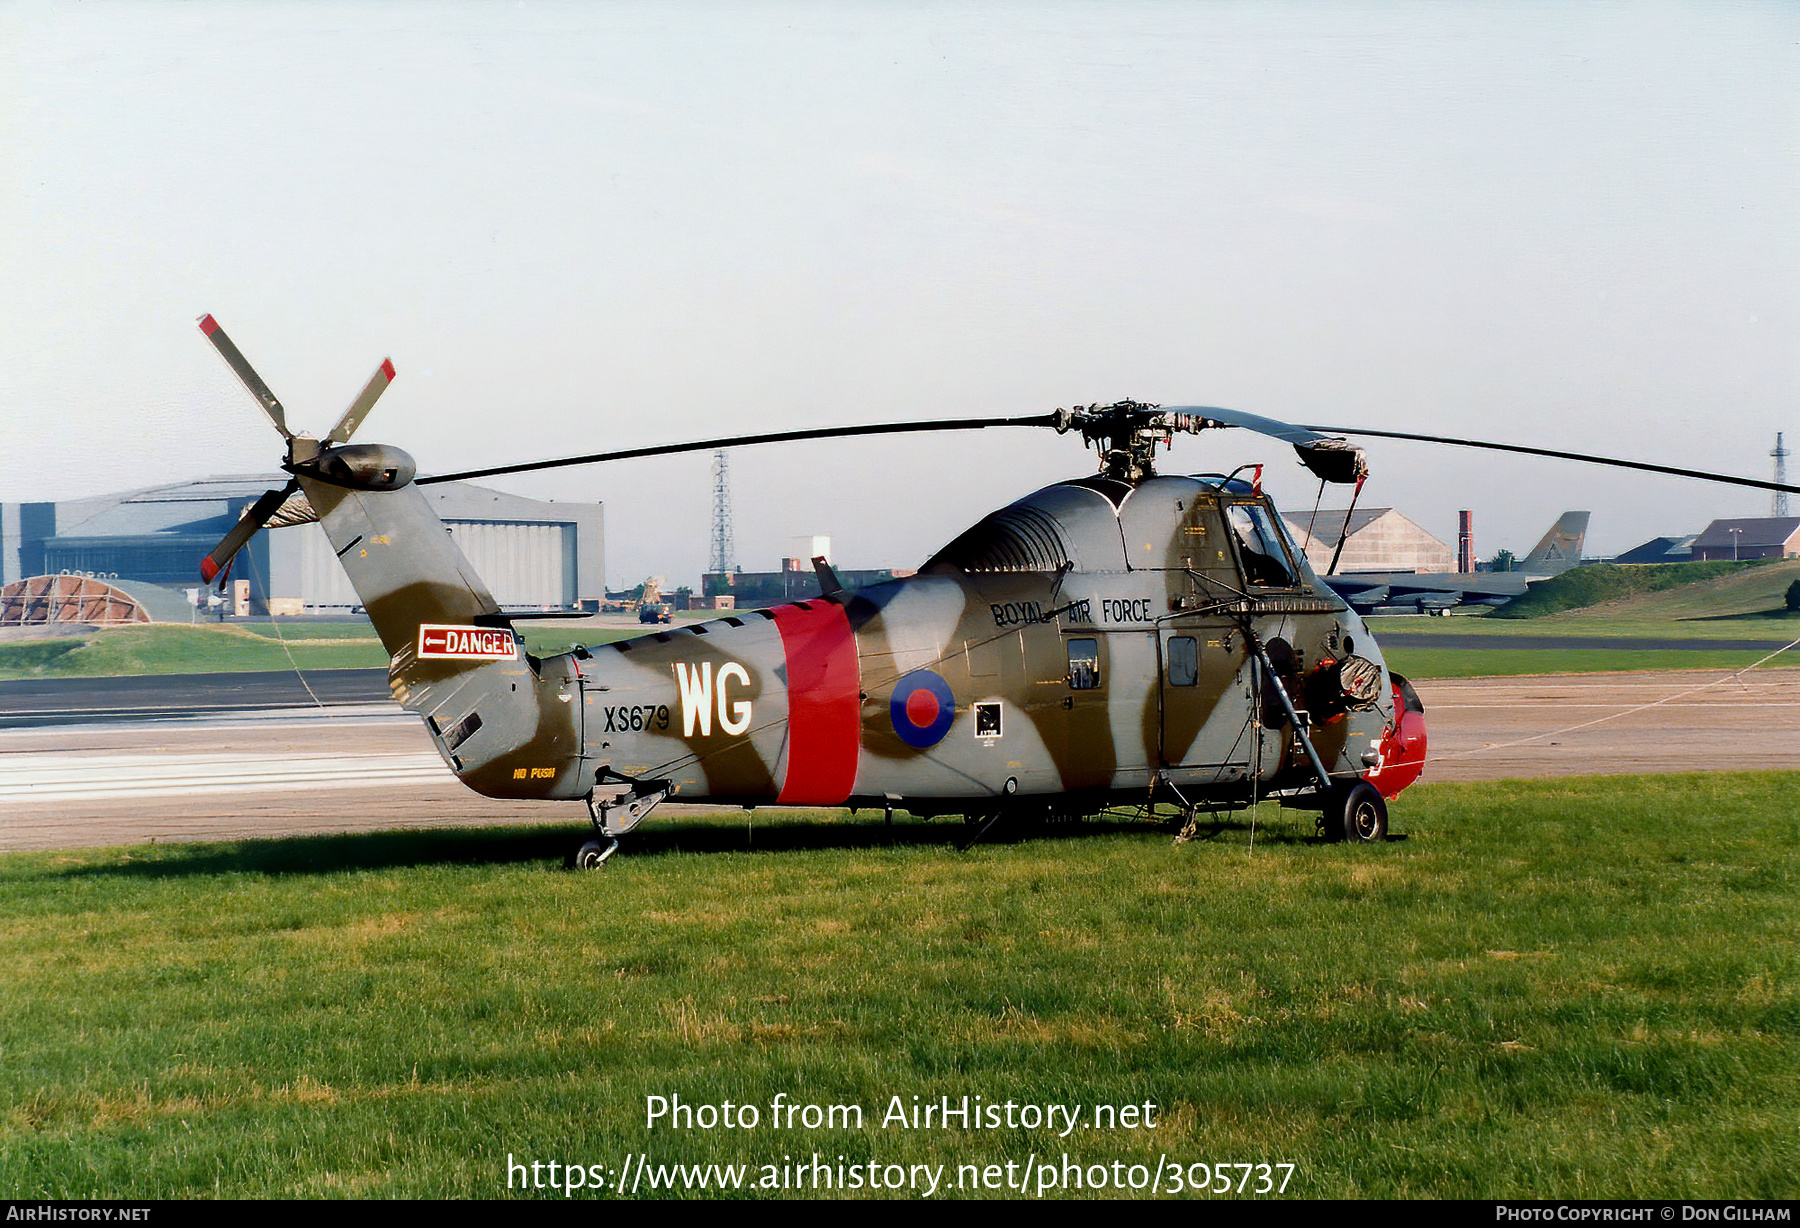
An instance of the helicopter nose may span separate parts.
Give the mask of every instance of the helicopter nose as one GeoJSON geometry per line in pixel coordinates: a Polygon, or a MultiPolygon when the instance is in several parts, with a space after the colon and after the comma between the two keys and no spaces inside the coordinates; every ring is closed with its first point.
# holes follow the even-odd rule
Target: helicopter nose
{"type": "Polygon", "coordinates": [[[1428,740],[1423,708],[1409,684],[1398,678],[1392,685],[1397,719],[1394,726],[1385,731],[1377,752],[1377,764],[1366,777],[1387,800],[1391,800],[1421,776],[1427,754],[1428,740]]]}

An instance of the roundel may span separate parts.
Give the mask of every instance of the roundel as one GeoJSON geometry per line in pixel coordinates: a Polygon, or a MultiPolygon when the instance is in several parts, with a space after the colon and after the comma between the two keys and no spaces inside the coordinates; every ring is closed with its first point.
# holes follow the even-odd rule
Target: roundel
{"type": "Polygon", "coordinates": [[[890,703],[891,721],[898,736],[908,745],[918,749],[933,746],[945,736],[954,720],[955,702],[948,684],[934,672],[922,669],[904,675],[895,686],[890,703]]]}

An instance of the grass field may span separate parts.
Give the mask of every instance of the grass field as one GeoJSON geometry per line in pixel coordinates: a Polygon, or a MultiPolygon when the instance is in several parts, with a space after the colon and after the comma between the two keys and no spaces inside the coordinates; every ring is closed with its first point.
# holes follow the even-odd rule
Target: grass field
{"type": "MultiPolygon", "coordinates": [[[[1497,646],[1471,649],[1395,648],[1386,653],[1392,665],[1408,677],[1433,678],[1622,670],[1742,668],[1764,653],[1714,650],[1559,649],[1507,650],[1504,641],[1518,636],[1653,637],[1668,639],[1800,639],[1800,614],[1781,609],[1784,590],[1800,573],[1800,560],[1740,567],[1704,565],[1702,582],[1531,619],[1376,617],[1368,621],[1377,637],[1394,630],[1413,635],[1482,635],[1497,646]]],[[[126,627],[57,638],[0,643],[0,679],[275,670],[385,667],[387,658],[368,623],[299,622],[126,627]]],[[[518,626],[531,652],[548,656],[577,643],[604,643],[648,630],[637,626],[576,629],[553,621],[518,626]]]]}
{"type": "MultiPolygon", "coordinates": [[[[293,669],[386,668],[389,658],[368,623],[272,623],[128,626],[55,637],[0,643],[0,680],[46,677],[81,677],[283,670],[293,669]]],[[[529,649],[540,654],[564,651],[572,642],[603,643],[635,633],[634,628],[584,630],[578,635],[552,627],[520,627],[529,649]]]]}
{"type": "Polygon", "coordinates": [[[1386,647],[1384,653],[1392,667],[1411,678],[1436,678],[1623,670],[1740,669],[1765,657],[1767,652],[1699,649],[1557,648],[1507,649],[1508,639],[1567,636],[1588,639],[1652,637],[1667,640],[1748,639],[1781,642],[1800,638],[1800,614],[1783,609],[1784,590],[1800,575],[1800,560],[1741,567],[1706,581],[1528,619],[1505,620],[1469,615],[1442,618],[1376,617],[1367,620],[1376,637],[1399,631],[1412,636],[1479,636],[1493,643],[1479,648],[1386,647]]]}
{"type": "Polygon", "coordinates": [[[601,873],[555,870],[571,829],[379,835],[5,856],[0,865],[0,1185],[10,1197],[505,1196],[508,1158],[619,1168],[628,1153],[663,1163],[746,1163],[752,1184],[786,1157],[938,1166],[953,1195],[961,1166],[1049,1161],[1128,1165],[1293,1163],[1287,1195],[1305,1197],[1784,1197],[1800,1194],[1800,892],[1800,774],[1713,775],[1415,787],[1394,809],[1395,842],[1364,848],[1311,844],[1304,817],[1265,806],[1254,841],[1243,823],[1180,847],[1141,824],[953,849],[950,824],[714,820],[654,827],[601,873]],[[1076,1105],[1156,1103],[1155,1129],[902,1129],[878,1124],[892,1096],[1076,1105]],[[758,1130],[645,1129],[646,1096],[764,1106],[758,1130]],[[766,1108],[779,1093],[800,1104],[862,1106],[862,1129],[770,1129],[766,1108]]]}
{"type": "Polygon", "coordinates": [[[1784,604],[1785,591],[1800,575],[1800,559],[1763,562],[1707,581],[1600,604],[1535,621],[1579,626],[1585,621],[1662,622],[1699,622],[1702,634],[1737,635],[1758,633],[1754,626],[1745,626],[1741,620],[1770,619],[1779,622],[1790,618],[1784,604]]]}
{"type": "MultiPolygon", "coordinates": [[[[216,627],[148,627],[101,631],[90,635],[0,644],[0,680],[38,678],[251,671],[385,667],[387,658],[369,629],[326,625],[316,635],[314,626],[298,624],[283,628],[284,644],[262,625],[216,627]]],[[[1562,624],[1559,617],[1515,624],[1466,619],[1380,618],[1369,620],[1377,636],[1396,629],[1411,634],[1477,634],[1500,641],[1501,647],[1464,648],[1390,647],[1384,653],[1393,668],[1412,679],[1624,670],[1743,668],[1767,654],[1755,651],[1564,648],[1506,649],[1505,638],[1522,635],[1659,635],[1668,638],[1800,638],[1800,619],[1700,624],[1589,619],[1580,625],[1562,624]]],[[[529,649],[542,656],[562,651],[573,643],[602,643],[634,634],[631,629],[597,629],[573,635],[566,629],[533,627],[523,631],[529,649]]]]}
{"type": "Polygon", "coordinates": [[[0,643],[0,679],[177,674],[206,672],[317,669],[386,667],[387,657],[371,627],[335,624],[299,624],[281,627],[286,646],[269,633],[266,625],[146,625],[104,629],[73,636],[0,643]]]}
{"type": "Polygon", "coordinates": [[[1491,616],[1500,619],[1532,619],[1680,588],[1692,590],[1728,582],[1745,571],[1763,565],[1756,561],[1706,561],[1641,565],[1596,564],[1576,567],[1531,585],[1529,592],[1494,610],[1491,616]]]}
{"type": "Polygon", "coordinates": [[[1409,633],[1496,636],[1537,636],[1557,634],[1622,637],[1652,635],[1667,638],[1778,638],[1791,626],[1790,638],[1800,635],[1800,613],[1784,610],[1785,589],[1800,577],[1800,559],[1740,566],[1702,581],[1527,618],[1498,618],[1469,611],[1444,618],[1378,616],[1368,620],[1373,631],[1403,630],[1409,633]]]}

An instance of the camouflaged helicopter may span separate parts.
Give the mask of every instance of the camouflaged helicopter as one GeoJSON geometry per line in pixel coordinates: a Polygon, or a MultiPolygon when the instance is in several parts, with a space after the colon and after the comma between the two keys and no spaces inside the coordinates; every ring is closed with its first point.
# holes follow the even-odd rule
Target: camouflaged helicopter
{"type": "MultiPolygon", "coordinates": [[[[420,478],[410,455],[391,445],[348,442],[395,372],[387,361],[322,440],[289,432],[283,407],[209,315],[200,326],[286,439],[288,484],[261,497],[201,565],[210,582],[259,528],[319,520],[389,655],[393,697],[422,718],[438,751],[465,785],[492,798],[585,801],[596,834],[572,858],[578,867],[600,866],[661,801],[867,809],[994,822],[1006,816],[1078,817],[1115,805],[1173,804],[1187,820],[1269,799],[1315,812],[1324,838],[1374,842],[1387,836],[1387,803],[1421,775],[1427,746],[1423,709],[1407,680],[1391,672],[1358,613],[1312,570],[1253,475],[1163,475],[1153,463],[1176,435],[1234,426],[1286,441],[1320,481],[1362,487],[1368,472],[1364,450],[1325,432],[1427,437],[1294,426],[1234,410],[1116,402],[1027,417],[948,420],[784,432],[604,453],[420,478]],[[1051,485],[983,518],[906,578],[846,591],[820,558],[820,596],[540,658],[527,654],[504,613],[416,487],[424,484],[633,457],[816,437],[1031,426],[1078,434],[1100,455],[1100,472],[1051,485]]],[[[1720,475],[1477,441],[1435,440],[1711,478],[1720,475]]]]}

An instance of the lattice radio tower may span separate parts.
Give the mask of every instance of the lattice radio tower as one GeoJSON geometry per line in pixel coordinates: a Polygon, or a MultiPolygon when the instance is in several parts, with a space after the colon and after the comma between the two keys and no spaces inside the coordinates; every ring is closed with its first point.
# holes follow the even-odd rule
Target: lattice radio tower
{"type": "Polygon", "coordinates": [[[715,452],[712,470],[713,478],[713,503],[710,572],[728,574],[736,570],[735,548],[730,495],[728,453],[722,449],[715,452]]]}
{"type": "MultiPolygon", "coordinates": [[[[1779,485],[1786,485],[1786,459],[1790,453],[1783,447],[1783,435],[1778,431],[1776,447],[1770,454],[1774,461],[1774,482],[1779,485]]],[[[1771,516],[1779,518],[1789,516],[1789,502],[1787,492],[1779,491],[1773,494],[1771,516]]]]}

